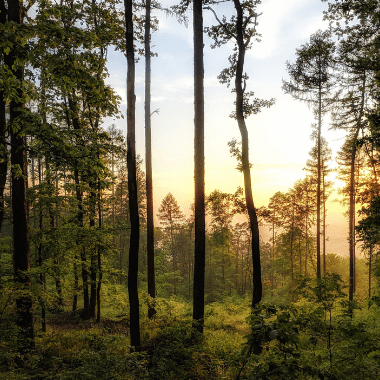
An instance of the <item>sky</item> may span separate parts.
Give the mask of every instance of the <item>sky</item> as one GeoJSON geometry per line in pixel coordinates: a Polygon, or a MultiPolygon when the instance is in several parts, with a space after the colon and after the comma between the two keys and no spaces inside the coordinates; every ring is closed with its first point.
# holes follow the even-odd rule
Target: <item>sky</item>
{"type": "MultiPolygon", "coordinates": [[[[313,113],[306,105],[283,93],[281,88],[283,79],[287,80],[286,61],[294,62],[296,49],[309,40],[311,34],[327,28],[327,22],[323,21],[323,12],[328,5],[320,0],[263,0],[256,11],[263,14],[258,18],[257,32],[262,35],[261,42],[255,42],[246,56],[245,70],[249,77],[246,91],[255,91],[255,97],[266,99],[276,98],[276,104],[269,109],[263,109],[260,114],[251,116],[246,120],[249,133],[250,162],[254,165],[251,170],[254,202],[257,207],[268,205],[270,197],[278,191],[287,192],[297,180],[305,176],[304,168],[313,144],[310,139],[311,126],[314,121],[313,113]]],[[[153,182],[155,215],[163,198],[171,191],[185,214],[190,215],[189,205],[193,202],[194,190],[194,166],[193,45],[192,16],[190,11],[188,26],[178,23],[176,19],[156,12],[159,22],[159,31],[152,35],[152,48],[159,56],[152,59],[152,111],[157,109],[160,113],[152,115],[152,136],[153,182]]],[[[233,138],[240,140],[240,135],[236,120],[228,117],[234,107],[234,95],[226,85],[220,84],[217,77],[221,70],[228,66],[228,58],[232,50],[232,44],[216,49],[210,49],[211,41],[205,36],[204,62],[205,68],[205,143],[206,195],[216,189],[231,193],[235,192],[238,186],[243,186],[243,175],[236,170],[236,159],[230,156],[227,143],[233,138]]],[[[343,216],[344,208],[335,200],[338,196],[334,193],[328,206],[328,253],[348,254],[347,233],[347,221],[343,216]]],[[[144,136],[144,60],[142,57],[136,66],[136,148],[139,155],[145,159],[144,136]]],[[[125,84],[127,68],[125,56],[110,50],[108,68],[110,74],[108,82],[122,98],[121,111],[126,114],[126,93],[125,84]]],[[[343,143],[344,134],[340,131],[330,131],[329,119],[326,115],[321,133],[326,138],[333,153],[332,167],[336,166],[335,155],[343,143]]],[[[232,11],[232,2],[214,8],[219,17],[232,11]]],[[[204,10],[204,26],[215,23],[213,13],[204,10]]],[[[126,119],[107,120],[126,132],[126,119]]],[[[163,7],[173,5],[174,1],[162,0],[163,7]]],[[[336,189],[342,184],[334,180],[336,189]]]]}

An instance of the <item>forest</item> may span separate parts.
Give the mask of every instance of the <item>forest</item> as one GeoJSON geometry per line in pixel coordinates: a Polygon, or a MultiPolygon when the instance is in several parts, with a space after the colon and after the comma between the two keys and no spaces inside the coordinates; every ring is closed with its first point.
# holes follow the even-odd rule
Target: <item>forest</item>
{"type": "Polygon", "coordinates": [[[376,0],[321,0],[329,6],[322,16],[329,26],[326,30],[317,30],[295,51],[295,59],[284,62],[288,76],[281,82],[284,94],[307,105],[314,119],[311,129],[312,148],[304,165],[304,176],[286,192],[276,191],[266,206],[256,207],[251,175],[250,142],[256,137],[246,123],[266,108],[271,113],[276,100],[258,98],[247,87],[250,73],[245,72],[249,50],[260,42],[260,0],[182,0],[167,7],[154,0],[42,0],[36,1],[0,0],[0,379],[209,379],[380,379],[380,66],[380,2],[376,0]],[[152,116],[159,111],[151,107],[151,65],[158,53],[151,44],[151,35],[160,33],[158,11],[176,20],[179,28],[192,22],[193,43],[194,129],[194,147],[194,198],[188,200],[192,214],[187,218],[172,191],[159,201],[159,209],[154,210],[154,169],[152,116]],[[205,191],[205,122],[204,57],[205,41],[212,41],[212,50],[227,46],[232,52],[218,78],[221,87],[226,86],[234,96],[231,113],[239,138],[224,142],[244,183],[233,192],[205,191]],[[346,212],[348,253],[344,256],[327,251],[328,202],[335,188],[330,176],[332,172],[344,184],[339,193],[346,212]],[[121,110],[121,98],[109,83],[108,59],[110,50],[120,52],[124,58],[127,98],[126,116],[121,110]],[[136,64],[144,66],[144,126],[136,116],[136,64]],[[322,132],[328,128],[342,131],[345,137],[337,156],[337,170],[332,164],[332,150],[322,132]],[[145,129],[145,157],[136,148],[136,129],[145,129]],[[126,135],[111,119],[121,119],[127,127],[126,135]],[[212,15],[213,24],[204,23],[204,13],[212,15]],[[263,229],[271,235],[264,239],[263,229]]]}

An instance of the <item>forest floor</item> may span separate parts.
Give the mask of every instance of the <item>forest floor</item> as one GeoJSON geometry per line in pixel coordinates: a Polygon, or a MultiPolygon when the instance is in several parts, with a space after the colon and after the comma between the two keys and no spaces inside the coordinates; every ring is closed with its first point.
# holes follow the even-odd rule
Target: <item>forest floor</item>
{"type": "Polygon", "coordinates": [[[80,312],[61,311],[49,312],[47,320],[47,332],[43,333],[37,311],[35,328],[36,338],[36,349],[25,357],[20,357],[15,347],[17,336],[13,320],[5,318],[0,319],[0,380],[38,380],[42,379],[81,380],[201,380],[286,379],[376,380],[380,378],[380,307],[376,305],[355,309],[354,317],[346,315],[344,307],[338,306],[333,311],[330,319],[328,310],[317,303],[302,301],[295,304],[277,306],[264,304],[251,314],[249,299],[237,298],[228,298],[224,302],[208,304],[205,309],[205,325],[203,337],[192,327],[191,304],[172,298],[157,300],[157,315],[150,321],[146,315],[147,305],[143,303],[141,310],[141,350],[131,353],[128,313],[108,304],[104,305],[102,321],[98,324],[95,320],[82,321],[80,312]]]}
{"type": "Polygon", "coordinates": [[[5,335],[0,339],[0,380],[42,379],[87,380],[93,379],[102,380],[127,379],[141,380],[221,379],[233,379],[244,339],[250,330],[246,319],[249,314],[249,302],[244,300],[236,301],[230,300],[222,304],[214,303],[206,306],[204,334],[202,338],[192,327],[191,304],[163,299],[158,302],[157,315],[150,321],[145,315],[141,316],[141,351],[131,352],[129,334],[129,321],[127,315],[119,315],[109,308],[104,310],[104,317],[99,324],[94,320],[81,320],[81,312],[63,311],[48,315],[46,333],[42,332],[38,316],[35,323],[36,349],[28,357],[21,360],[15,349],[15,341],[14,326],[10,320],[0,324],[5,335]],[[4,340],[6,334],[8,339],[4,340]]]}

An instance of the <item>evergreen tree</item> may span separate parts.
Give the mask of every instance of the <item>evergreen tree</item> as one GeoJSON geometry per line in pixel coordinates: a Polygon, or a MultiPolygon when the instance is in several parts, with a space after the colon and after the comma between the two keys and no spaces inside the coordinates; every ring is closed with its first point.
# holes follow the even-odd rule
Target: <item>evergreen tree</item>
{"type": "Polygon", "coordinates": [[[283,90],[287,93],[291,94],[293,98],[304,101],[313,107],[314,112],[317,119],[317,145],[318,149],[317,154],[318,171],[317,178],[317,192],[316,196],[317,200],[317,277],[321,278],[321,262],[320,258],[321,254],[320,244],[321,226],[320,218],[321,200],[321,131],[323,115],[328,111],[331,104],[331,91],[334,84],[334,78],[332,72],[334,64],[334,56],[335,46],[327,32],[318,31],[310,37],[310,42],[309,42],[296,51],[297,58],[294,64],[287,62],[287,68],[290,78],[289,82],[283,81],[283,90]]]}
{"type": "Polygon", "coordinates": [[[173,281],[174,295],[178,294],[177,293],[177,288],[178,284],[177,277],[177,272],[179,264],[178,259],[178,253],[176,241],[177,234],[180,228],[184,223],[185,219],[183,214],[176,200],[170,192],[162,201],[158,211],[157,217],[164,228],[165,229],[169,239],[170,249],[170,254],[169,261],[171,261],[173,266],[173,281]]]}
{"type": "MultiPolygon", "coordinates": [[[[326,275],[326,225],[327,227],[326,218],[326,204],[329,197],[331,195],[333,183],[332,181],[328,181],[326,178],[332,170],[328,168],[328,164],[331,160],[332,152],[328,145],[327,141],[321,136],[321,152],[320,156],[321,164],[321,192],[322,214],[322,249],[323,275],[326,275]]],[[[309,172],[310,174],[309,180],[313,186],[317,186],[318,176],[318,148],[317,143],[309,153],[310,159],[306,163],[305,170],[309,172]]],[[[313,133],[312,136],[313,140],[316,140],[316,134],[313,133]]]]}

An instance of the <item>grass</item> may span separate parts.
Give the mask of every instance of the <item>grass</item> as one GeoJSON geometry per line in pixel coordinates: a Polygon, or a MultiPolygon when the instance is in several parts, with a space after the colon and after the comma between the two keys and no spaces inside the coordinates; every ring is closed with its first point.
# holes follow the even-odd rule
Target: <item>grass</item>
{"type": "Polygon", "coordinates": [[[68,311],[48,315],[47,332],[43,334],[36,319],[36,349],[26,358],[20,358],[15,348],[15,339],[9,344],[5,343],[6,335],[11,335],[13,323],[9,322],[8,331],[0,340],[2,345],[0,356],[0,379],[14,380],[29,379],[80,379],[115,380],[119,379],[152,380],[221,379],[232,378],[233,368],[240,353],[243,338],[249,330],[245,318],[250,313],[247,304],[230,299],[222,304],[214,303],[206,306],[206,321],[203,338],[192,327],[191,304],[171,298],[157,300],[157,316],[150,321],[146,316],[147,306],[142,301],[141,312],[142,351],[130,353],[129,324],[128,315],[109,304],[102,314],[106,317],[99,323],[92,321],[82,321],[79,314],[68,311]]]}

